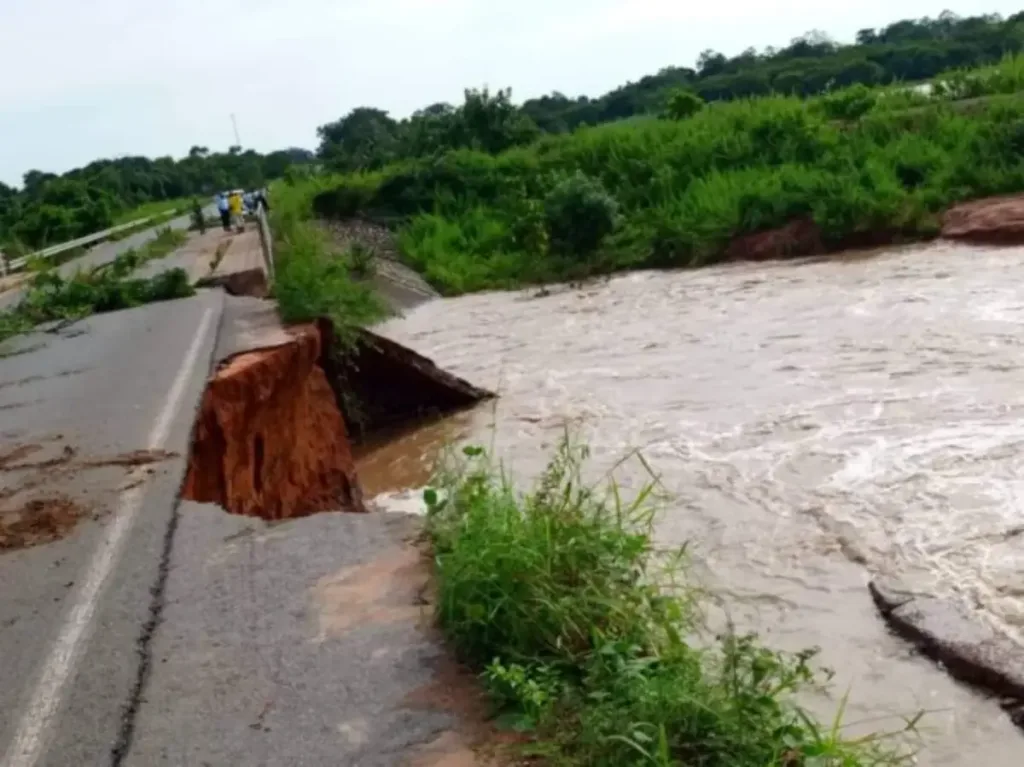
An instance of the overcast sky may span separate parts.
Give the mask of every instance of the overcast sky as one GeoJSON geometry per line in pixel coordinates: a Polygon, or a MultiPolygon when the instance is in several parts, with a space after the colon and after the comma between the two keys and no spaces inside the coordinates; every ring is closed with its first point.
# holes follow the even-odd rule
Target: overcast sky
{"type": "Polygon", "coordinates": [[[401,0],[172,0],[154,3],[123,0],[0,0],[0,180],[16,184],[27,169],[62,172],[97,158],[131,154],[182,156],[193,143],[221,150],[234,143],[230,115],[236,114],[243,145],[265,151],[291,146],[316,147],[315,128],[362,104],[382,107],[398,117],[436,101],[458,101],[465,86],[512,87],[517,100],[552,92],[594,95],[669,65],[692,65],[700,51],[709,47],[731,55],[749,46],[780,45],[814,27],[848,43],[859,28],[879,26],[901,18],[938,15],[945,7],[961,14],[1019,11],[1020,3],[986,0],[980,5],[959,0],[865,0],[855,3],[814,0],[401,0]]]}

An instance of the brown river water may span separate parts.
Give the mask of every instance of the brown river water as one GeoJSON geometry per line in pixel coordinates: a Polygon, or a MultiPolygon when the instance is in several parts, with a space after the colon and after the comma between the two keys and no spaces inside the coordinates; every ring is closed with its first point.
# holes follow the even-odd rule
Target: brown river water
{"type": "MultiPolygon", "coordinates": [[[[433,301],[383,325],[380,331],[434,359],[442,367],[501,394],[497,402],[370,450],[359,466],[369,494],[420,486],[442,440],[470,438],[490,445],[526,481],[537,474],[567,421],[577,422],[593,450],[595,474],[633,448],[640,448],[673,496],[658,527],[664,543],[689,542],[699,564],[695,574],[714,590],[739,628],[757,630],[772,646],[794,650],[817,645],[836,676],[829,694],[806,701],[821,717],[830,717],[845,694],[850,732],[900,728],[904,718],[926,710],[915,741],[920,765],[1008,767],[1024,764],[1024,738],[993,701],[962,686],[886,631],[865,587],[872,574],[897,575],[938,594],[959,596],[981,609],[979,614],[1019,639],[1024,638],[1024,309],[1023,250],[931,245],[802,262],[732,265],[695,271],[634,273],[578,288],[559,287],[543,298],[534,291],[483,294],[433,301]]],[[[415,508],[415,495],[390,493],[386,507],[415,508]]],[[[639,482],[640,468],[625,471],[626,484],[639,482]]]]}

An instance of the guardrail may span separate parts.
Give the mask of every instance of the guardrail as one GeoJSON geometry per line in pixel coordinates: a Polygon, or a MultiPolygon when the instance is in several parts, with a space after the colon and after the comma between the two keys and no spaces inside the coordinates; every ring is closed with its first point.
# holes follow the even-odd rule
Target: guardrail
{"type": "Polygon", "coordinates": [[[266,211],[263,205],[257,205],[257,211],[256,215],[257,219],[262,253],[264,260],[268,278],[268,282],[273,283],[275,275],[275,268],[273,250],[273,240],[266,211]]]}
{"type": "Polygon", "coordinates": [[[158,215],[144,218],[116,226],[106,230],[92,234],[38,251],[27,256],[9,260],[0,253],[0,275],[6,276],[8,273],[22,270],[31,258],[47,258],[77,247],[87,245],[104,240],[115,234],[150,223],[155,223],[178,214],[175,209],[158,215]]]}

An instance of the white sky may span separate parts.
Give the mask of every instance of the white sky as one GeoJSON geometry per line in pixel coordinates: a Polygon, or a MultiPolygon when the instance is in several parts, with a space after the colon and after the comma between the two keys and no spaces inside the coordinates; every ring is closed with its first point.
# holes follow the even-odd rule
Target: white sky
{"type": "Polygon", "coordinates": [[[170,0],[156,3],[118,0],[0,0],[0,180],[14,184],[28,168],[62,172],[97,158],[130,154],[182,156],[193,143],[223,150],[233,142],[230,114],[236,114],[243,145],[264,151],[294,146],[316,148],[315,128],[361,105],[380,107],[399,117],[436,101],[459,101],[464,86],[512,87],[517,101],[553,91],[594,96],[670,65],[692,66],[701,49],[712,48],[731,55],[749,46],[784,45],[807,30],[819,28],[847,43],[859,28],[882,26],[897,19],[937,15],[946,8],[963,15],[986,12],[1015,13],[1021,5],[1007,0],[984,0],[983,7],[963,0],[863,0],[858,4],[817,0],[457,0],[170,0]]]}

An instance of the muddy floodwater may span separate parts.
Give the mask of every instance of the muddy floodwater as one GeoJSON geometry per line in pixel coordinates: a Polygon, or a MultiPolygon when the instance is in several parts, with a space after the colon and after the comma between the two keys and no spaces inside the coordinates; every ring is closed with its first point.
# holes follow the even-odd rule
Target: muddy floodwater
{"type": "Polygon", "coordinates": [[[960,597],[1020,642],[1024,633],[1024,250],[939,245],[797,263],[734,265],[697,271],[635,273],[576,289],[485,294],[431,302],[383,326],[382,331],[473,383],[498,390],[501,399],[447,425],[438,425],[372,452],[362,473],[372,492],[401,489],[382,480],[390,464],[401,468],[399,484],[415,485],[435,445],[446,436],[492,442],[520,476],[534,476],[567,420],[578,420],[593,449],[595,470],[640,447],[673,495],[658,532],[665,542],[689,541],[701,565],[696,573],[719,594],[739,627],[757,630],[773,645],[791,650],[819,644],[836,675],[830,694],[808,702],[822,716],[829,716],[847,692],[850,731],[900,729],[901,718],[922,710],[920,765],[1018,766],[1024,761],[1024,738],[993,701],[962,686],[885,630],[864,586],[873,574],[896,575],[929,592],[960,597]]]}

